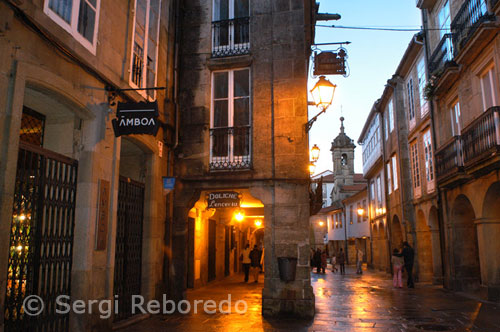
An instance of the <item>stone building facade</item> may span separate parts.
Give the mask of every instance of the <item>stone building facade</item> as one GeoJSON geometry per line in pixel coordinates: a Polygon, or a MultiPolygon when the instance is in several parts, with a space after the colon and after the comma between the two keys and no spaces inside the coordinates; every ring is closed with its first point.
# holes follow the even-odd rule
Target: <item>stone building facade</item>
{"type": "Polygon", "coordinates": [[[184,2],[181,26],[183,43],[180,53],[180,68],[183,79],[180,83],[181,133],[176,169],[178,184],[175,194],[173,240],[174,273],[171,277],[178,298],[182,298],[188,287],[196,287],[214,279],[219,279],[238,270],[240,252],[246,245],[255,243],[263,246],[265,276],[262,295],[264,315],[271,316],[286,312],[308,317],[314,315],[314,295],[310,283],[308,137],[305,130],[307,120],[307,82],[310,51],[316,5],[314,1],[258,1],[232,0],[228,2],[189,0],[184,2]],[[234,191],[240,195],[239,207],[211,209],[207,204],[206,194],[234,191]],[[297,259],[296,280],[289,282],[280,280],[278,260],[283,257],[297,259]],[[262,223],[262,241],[256,240],[254,222],[259,217],[262,223]],[[244,221],[238,222],[235,217],[238,212],[245,215],[244,221]]]}
{"type": "Polygon", "coordinates": [[[435,145],[436,177],[441,207],[439,211],[443,226],[444,285],[448,288],[461,291],[478,292],[484,297],[497,302],[500,298],[500,259],[496,253],[500,250],[498,238],[500,231],[500,192],[498,151],[500,146],[499,81],[500,40],[498,36],[498,19],[500,3],[488,0],[426,1],[420,0],[417,5],[422,11],[425,27],[439,26],[440,30],[428,31],[426,40],[429,51],[429,95],[432,99],[433,117],[436,128],[435,145]]]}
{"type": "Polygon", "coordinates": [[[59,331],[97,331],[108,330],[132,316],[128,305],[131,294],[143,295],[146,300],[161,298],[164,288],[164,250],[169,196],[162,194],[162,177],[172,175],[174,108],[174,21],[176,8],[175,1],[164,0],[110,1],[77,1],[33,0],[0,2],[0,331],[24,330],[59,331]],[[160,128],[156,135],[129,135],[116,137],[113,131],[112,120],[118,102],[154,101],[158,103],[160,128]],[[54,295],[64,295],[74,300],[114,300],[118,294],[120,311],[103,320],[96,310],[90,315],[54,315],[54,295]],[[45,312],[34,320],[21,311],[22,300],[29,295],[39,295],[45,302],[45,312]],[[147,87],[166,87],[162,90],[118,91],[147,87]]]}

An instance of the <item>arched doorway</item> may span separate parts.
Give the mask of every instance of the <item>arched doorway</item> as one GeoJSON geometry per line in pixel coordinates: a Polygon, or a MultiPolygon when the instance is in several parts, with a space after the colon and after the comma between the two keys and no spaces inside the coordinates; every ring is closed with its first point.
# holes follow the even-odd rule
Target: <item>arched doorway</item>
{"type": "Polygon", "coordinates": [[[476,218],[472,204],[465,195],[459,195],[454,201],[451,214],[451,219],[453,223],[453,256],[455,285],[454,288],[458,290],[462,290],[466,291],[479,289],[480,283],[480,270],[478,244],[476,228],[474,222],[476,218]]]}
{"type": "Polygon", "coordinates": [[[417,242],[416,246],[418,269],[418,281],[432,281],[433,271],[432,245],[430,228],[428,226],[426,221],[425,216],[422,210],[417,210],[417,219],[416,232],[417,242]]]}
{"type": "Polygon", "coordinates": [[[477,222],[478,232],[478,238],[481,262],[481,273],[483,285],[489,288],[494,287],[497,291],[490,292],[488,297],[492,300],[497,301],[500,284],[500,259],[498,254],[500,250],[500,182],[495,182],[488,188],[483,202],[482,213],[482,219],[477,222]]]}

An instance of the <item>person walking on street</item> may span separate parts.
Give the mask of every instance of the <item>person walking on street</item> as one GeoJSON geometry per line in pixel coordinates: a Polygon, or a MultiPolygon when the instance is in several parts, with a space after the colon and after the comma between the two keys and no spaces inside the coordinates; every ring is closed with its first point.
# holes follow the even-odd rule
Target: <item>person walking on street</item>
{"type": "Polygon", "coordinates": [[[334,254],[331,258],[332,272],[335,273],[336,273],[337,270],[336,265],[336,255],[334,254]]]}
{"type": "Polygon", "coordinates": [[[362,268],[364,252],[360,249],[358,249],[357,252],[357,274],[362,274],[362,268]]]}
{"type": "Polygon", "coordinates": [[[345,275],[345,253],[344,253],[342,248],[341,247],[338,256],[338,262],[340,266],[340,274],[345,275]]]}
{"type": "Polygon", "coordinates": [[[327,261],[327,255],[326,250],[323,250],[322,254],[321,255],[321,273],[325,274],[326,273],[327,261]]]}
{"type": "Polygon", "coordinates": [[[252,251],[251,251],[249,255],[251,263],[250,263],[255,284],[256,283],[258,283],[259,274],[260,272],[261,252],[257,249],[257,245],[254,245],[254,247],[252,251]]]}
{"type": "Polygon", "coordinates": [[[321,267],[321,250],[318,248],[315,253],[314,255],[313,262],[314,260],[314,265],[316,268],[316,273],[320,273],[321,267]]]}
{"type": "Polygon", "coordinates": [[[402,288],[403,287],[402,278],[402,272],[404,264],[403,256],[402,258],[400,255],[399,251],[396,247],[393,251],[393,254],[391,258],[391,262],[393,266],[393,286],[396,287],[402,288]]]}
{"type": "Polygon", "coordinates": [[[250,266],[251,262],[250,255],[250,251],[249,244],[247,244],[241,255],[241,258],[245,276],[244,282],[248,282],[249,276],[250,266]]]}
{"type": "Polygon", "coordinates": [[[407,287],[410,288],[414,288],[414,284],[412,272],[413,267],[414,263],[414,249],[410,246],[408,242],[404,241],[403,244],[402,256],[404,260],[404,267],[407,273],[407,287]]]}

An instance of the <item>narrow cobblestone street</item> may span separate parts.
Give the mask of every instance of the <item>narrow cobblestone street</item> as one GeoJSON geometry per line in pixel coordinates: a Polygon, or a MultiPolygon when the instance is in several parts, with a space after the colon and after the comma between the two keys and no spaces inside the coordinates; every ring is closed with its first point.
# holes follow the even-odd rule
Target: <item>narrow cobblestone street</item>
{"type": "Polygon", "coordinates": [[[202,313],[202,305],[198,305],[198,313],[165,315],[158,315],[122,330],[122,332],[157,331],[312,331],[468,331],[488,332],[500,331],[500,306],[481,302],[454,294],[439,287],[428,284],[417,284],[416,289],[393,289],[391,280],[384,274],[367,271],[362,275],[356,275],[353,269],[348,268],[345,276],[329,272],[325,275],[317,274],[312,275],[316,299],[316,314],[313,321],[297,321],[292,318],[272,319],[264,319],[261,315],[261,297],[262,279],[259,284],[241,282],[240,276],[214,283],[210,286],[189,292],[188,299],[193,305],[194,300],[213,300],[218,303],[227,299],[230,293],[233,306],[233,313],[229,314],[218,313],[213,315],[202,313]],[[239,314],[234,312],[234,303],[239,300],[245,300],[249,306],[246,314],[239,314]]]}

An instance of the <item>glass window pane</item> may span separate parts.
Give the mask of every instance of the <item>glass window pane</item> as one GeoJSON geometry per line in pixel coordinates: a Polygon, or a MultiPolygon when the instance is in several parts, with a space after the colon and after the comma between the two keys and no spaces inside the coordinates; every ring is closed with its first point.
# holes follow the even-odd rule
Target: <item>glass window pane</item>
{"type": "Polygon", "coordinates": [[[228,155],[228,138],[229,138],[227,129],[216,129],[212,131],[212,155],[216,157],[227,157],[228,155]]]}
{"type": "Polygon", "coordinates": [[[228,101],[226,100],[217,100],[219,101],[214,101],[214,113],[213,126],[216,127],[227,127],[228,125],[228,101]]]}
{"type": "Polygon", "coordinates": [[[493,106],[492,95],[492,90],[490,78],[491,71],[490,71],[485,75],[481,78],[482,84],[483,93],[484,105],[484,110],[488,109],[489,107],[493,106]]]}
{"type": "Polygon", "coordinates": [[[249,113],[249,98],[242,98],[238,99],[234,99],[234,125],[235,127],[242,126],[246,126],[250,124],[249,113]]]}
{"type": "Polygon", "coordinates": [[[92,8],[86,1],[82,0],[80,3],[79,13],[78,20],[78,25],[77,29],[80,34],[86,39],[92,43],[93,43],[94,33],[96,14],[95,9],[92,8]]]}
{"type": "Polygon", "coordinates": [[[225,20],[229,19],[229,0],[215,0],[214,3],[214,8],[215,6],[213,21],[225,20]]]}
{"type": "Polygon", "coordinates": [[[158,27],[160,8],[160,1],[158,0],[151,0],[150,4],[149,21],[149,39],[155,43],[157,43],[158,39],[158,27]]]}
{"type": "Polygon", "coordinates": [[[250,16],[249,15],[249,0],[235,0],[235,7],[234,11],[235,15],[234,14],[235,18],[246,17],[250,16]]]}
{"type": "Polygon", "coordinates": [[[242,70],[238,71],[234,71],[234,96],[237,97],[245,96],[249,96],[249,70],[242,70]]]}
{"type": "Polygon", "coordinates": [[[71,17],[72,7],[73,3],[72,0],[50,0],[49,3],[49,8],[59,16],[65,21],[70,24],[71,24],[71,17]]]}
{"type": "Polygon", "coordinates": [[[249,155],[249,151],[250,145],[249,147],[250,135],[250,129],[246,127],[242,127],[244,128],[234,128],[234,138],[233,136],[234,144],[234,155],[237,156],[245,156],[249,155]]]}
{"type": "Polygon", "coordinates": [[[224,98],[228,98],[228,72],[223,72],[219,73],[215,73],[214,76],[214,97],[215,99],[224,98]]]}

